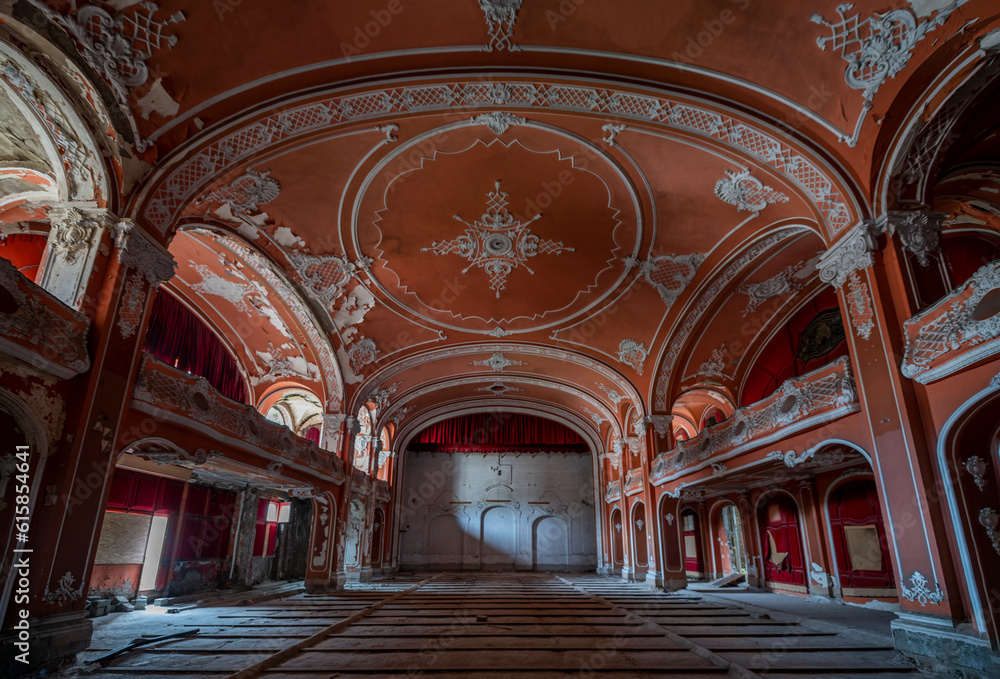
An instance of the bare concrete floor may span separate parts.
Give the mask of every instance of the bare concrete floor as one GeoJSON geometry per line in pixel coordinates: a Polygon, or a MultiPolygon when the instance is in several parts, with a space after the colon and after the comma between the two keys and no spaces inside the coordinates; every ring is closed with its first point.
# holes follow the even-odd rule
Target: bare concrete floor
{"type": "Polygon", "coordinates": [[[887,626],[892,614],[856,608],[849,612],[851,620],[875,633],[860,635],[801,618],[809,607],[834,606],[802,600],[796,604],[797,619],[739,608],[738,604],[688,591],[671,594],[652,592],[643,586],[591,575],[479,574],[408,576],[327,594],[300,594],[255,605],[193,609],[174,614],[143,612],[117,614],[96,620],[93,646],[80,660],[91,659],[142,636],[197,629],[199,635],[133,651],[102,667],[81,665],[54,676],[64,679],[73,677],[157,679],[171,677],[302,679],[308,678],[391,677],[490,678],[601,677],[618,678],[737,676],[855,678],[925,676],[892,649],[887,626]]]}

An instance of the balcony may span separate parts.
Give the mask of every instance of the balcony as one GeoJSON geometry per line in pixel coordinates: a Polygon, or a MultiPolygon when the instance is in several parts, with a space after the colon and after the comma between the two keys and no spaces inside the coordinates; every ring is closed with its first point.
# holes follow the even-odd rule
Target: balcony
{"type": "Polygon", "coordinates": [[[739,409],[728,419],[703,431],[698,437],[678,443],[672,450],[661,453],[654,459],[651,475],[651,482],[657,486],[716,461],[722,456],[730,457],[786,437],[798,432],[860,410],[853,377],[847,357],[843,357],[806,375],[786,380],[779,389],[767,398],[739,409]]]}
{"type": "Polygon", "coordinates": [[[606,487],[605,498],[606,503],[610,504],[621,499],[621,484],[620,480],[614,480],[608,482],[606,487]]]}
{"type": "Polygon", "coordinates": [[[643,487],[643,477],[641,469],[633,469],[626,474],[624,488],[624,492],[626,496],[634,495],[642,491],[643,487]]]}
{"type": "Polygon", "coordinates": [[[390,488],[387,482],[383,480],[374,480],[374,496],[377,502],[384,504],[389,502],[391,495],[390,488]]]}
{"type": "Polygon", "coordinates": [[[61,379],[68,379],[89,370],[90,363],[86,342],[89,320],[86,316],[71,309],[42,288],[26,278],[6,259],[0,258],[0,351],[61,379]]]}
{"type": "Polygon", "coordinates": [[[922,384],[929,383],[954,373],[987,357],[1000,353],[1000,260],[982,266],[965,284],[955,289],[936,304],[905,322],[904,327],[906,345],[902,368],[903,374],[922,384]]]}
{"type": "Polygon", "coordinates": [[[339,485],[346,479],[341,460],[334,454],[319,447],[312,441],[297,436],[284,426],[270,422],[251,406],[234,401],[221,395],[203,378],[190,375],[146,354],[139,372],[131,404],[133,408],[238,449],[250,451],[270,463],[276,462],[299,469],[339,485]]]}

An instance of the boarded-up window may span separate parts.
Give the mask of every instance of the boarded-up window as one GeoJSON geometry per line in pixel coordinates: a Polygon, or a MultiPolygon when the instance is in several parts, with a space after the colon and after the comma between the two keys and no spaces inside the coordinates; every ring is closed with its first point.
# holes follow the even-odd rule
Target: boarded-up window
{"type": "Polygon", "coordinates": [[[844,526],[848,553],[853,570],[859,570],[882,571],[882,557],[877,528],[873,523],[861,526],[844,526]]]}

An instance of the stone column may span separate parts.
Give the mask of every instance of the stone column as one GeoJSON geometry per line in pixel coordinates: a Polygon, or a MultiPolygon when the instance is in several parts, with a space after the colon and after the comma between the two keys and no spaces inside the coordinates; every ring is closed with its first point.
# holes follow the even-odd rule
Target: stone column
{"type": "Polygon", "coordinates": [[[805,538],[804,550],[807,561],[805,565],[808,576],[807,586],[810,593],[828,598],[832,596],[831,587],[833,578],[830,574],[832,568],[827,547],[829,538],[824,528],[822,517],[822,509],[816,501],[815,479],[811,477],[797,481],[797,499],[801,513],[802,527],[805,538]]]}

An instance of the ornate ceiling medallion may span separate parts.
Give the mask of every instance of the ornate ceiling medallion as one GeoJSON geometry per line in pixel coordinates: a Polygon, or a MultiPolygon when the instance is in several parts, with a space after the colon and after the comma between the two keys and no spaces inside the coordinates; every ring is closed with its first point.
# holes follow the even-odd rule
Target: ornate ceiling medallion
{"type": "Polygon", "coordinates": [[[507,211],[508,194],[500,190],[501,180],[496,180],[495,190],[488,193],[487,210],[480,219],[470,224],[457,215],[453,217],[467,226],[465,234],[451,241],[434,241],[430,248],[421,248],[421,251],[431,251],[438,255],[457,254],[467,259],[471,263],[460,273],[465,274],[474,266],[483,269],[490,275],[491,289],[495,291],[497,299],[505,288],[507,276],[514,270],[522,266],[531,274],[535,273],[527,264],[528,259],[539,254],[560,254],[564,251],[575,251],[575,248],[565,247],[561,241],[541,240],[529,230],[528,225],[543,216],[537,213],[529,222],[522,222],[507,211]]]}
{"type": "Polygon", "coordinates": [[[756,218],[768,204],[789,202],[788,196],[764,184],[758,179],[752,176],[750,171],[745,168],[741,172],[725,171],[725,177],[717,182],[715,186],[715,193],[720,200],[736,206],[738,211],[750,211],[756,218]]]}
{"type": "Polygon", "coordinates": [[[516,366],[527,365],[522,361],[508,359],[501,351],[496,351],[489,359],[471,362],[468,364],[472,366],[488,366],[492,368],[494,372],[501,372],[506,368],[510,366],[516,366]]]}

